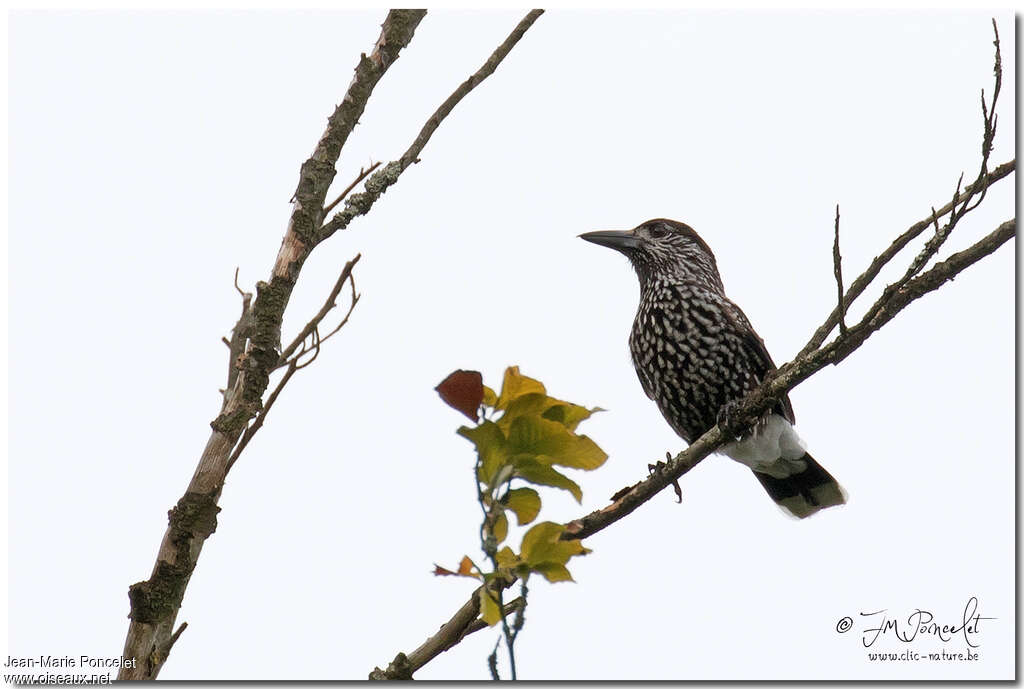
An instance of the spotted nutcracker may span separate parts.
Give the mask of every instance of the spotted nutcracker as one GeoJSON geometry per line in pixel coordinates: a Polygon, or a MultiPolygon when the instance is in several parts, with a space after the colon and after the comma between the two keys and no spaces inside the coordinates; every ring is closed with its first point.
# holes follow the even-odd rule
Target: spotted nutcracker
{"type": "MultiPolygon", "coordinates": [[[[726,297],[715,259],[709,247],[690,226],[671,220],[657,218],[628,231],[601,231],[582,234],[582,239],[620,251],[630,260],[639,278],[642,294],[629,340],[632,359],[644,391],[656,404],[675,432],[689,444],[715,425],[722,413],[756,386],[775,366],[763,342],[739,307],[726,297]]],[[[808,453],[793,427],[794,413],[787,395],[742,438],[722,446],[719,451],[750,467],[773,500],[792,515],[802,518],[845,501],[845,493],[833,477],[808,453]]]]}

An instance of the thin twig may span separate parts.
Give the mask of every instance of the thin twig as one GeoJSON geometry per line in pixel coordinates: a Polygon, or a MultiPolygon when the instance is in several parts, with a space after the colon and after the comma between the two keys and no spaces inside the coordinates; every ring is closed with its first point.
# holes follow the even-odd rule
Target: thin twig
{"type": "Polygon", "coordinates": [[[349,308],[345,315],[334,328],[326,335],[318,339],[320,346],[334,335],[345,325],[346,325],[355,306],[361,297],[357,292],[354,280],[354,274],[349,274],[349,280],[352,297],[349,308]]]}
{"type": "MultiPolygon", "coordinates": [[[[361,259],[361,254],[357,254],[354,258],[346,263],[337,280],[321,308],[296,336],[290,344],[282,350],[276,368],[288,365],[288,361],[300,346],[317,328],[322,321],[336,305],[336,300],[350,276],[355,265],[361,259]]],[[[353,282],[353,296],[355,294],[353,282]]],[[[353,298],[358,300],[358,296],[353,298]]]]}
{"type": "Polygon", "coordinates": [[[841,336],[846,336],[847,328],[845,321],[846,307],[844,297],[844,291],[842,273],[842,261],[840,251],[839,228],[840,219],[839,204],[837,204],[835,218],[833,253],[834,275],[836,280],[838,293],[839,328],[841,336]]]}
{"type": "Polygon", "coordinates": [[[239,267],[237,267],[234,276],[234,287],[239,293],[243,299],[243,302],[247,303],[252,298],[252,294],[248,292],[243,291],[240,287],[238,283],[239,271],[239,267]]]}
{"type": "Polygon", "coordinates": [[[339,203],[361,182],[378,167],[382,164],[378,161],[373,163],[365,170],[361,168],[359,173],[353,182],[349,186],[345,188],[337,198],[323,209],[322,216],[326,217],[335,206],[339,203]]]}

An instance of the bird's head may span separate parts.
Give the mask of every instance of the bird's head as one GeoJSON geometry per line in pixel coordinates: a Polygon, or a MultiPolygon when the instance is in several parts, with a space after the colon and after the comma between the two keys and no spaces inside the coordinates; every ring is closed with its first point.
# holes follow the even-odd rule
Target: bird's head
{"type": "Polygon", "coordinates": [[[698,282],[714,289],[723,290],[714,255],[708,246],[692,228],[683,223],[666,219],[654,219],[646,222],[629,231],[599,231],[582,234],[579,238],[620,251],[629,259],[639,277],[642,289],[654,282],[698,282]]]}

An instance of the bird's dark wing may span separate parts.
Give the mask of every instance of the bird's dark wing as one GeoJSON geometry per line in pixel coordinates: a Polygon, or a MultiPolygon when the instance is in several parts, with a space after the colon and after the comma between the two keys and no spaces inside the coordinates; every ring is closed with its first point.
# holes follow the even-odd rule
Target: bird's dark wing
{"type": "MultiPolygon", "coordinates": [[[[762,381],[767,373],[777,369],[762,339],[756,332],[741,309],[730,301],[729,305],[733,308],[723,310],[730,321],[736,332],[743,332],[743,342],[751,357],[751,361],[756,364],[755,371],[758,381],[762,381]]],[[[795,423],[795,415],[789,398],[786,394],[773,409],[774,413],[779,413],[791,423],[795,423]]]]}

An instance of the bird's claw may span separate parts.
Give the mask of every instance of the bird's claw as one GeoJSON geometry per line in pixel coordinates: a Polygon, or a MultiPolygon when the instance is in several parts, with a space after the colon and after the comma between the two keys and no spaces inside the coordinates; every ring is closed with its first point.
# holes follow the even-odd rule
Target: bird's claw
{"type": "MultiPolygon", "coordinates": [[[[649,475],[653,475],[655,472],[659,472],[667,465],[666,461],[659,461],[654,464],[648,464],[649,475]]],[[[682,492],[677,478],[672,480],[672,483],[677,499],[678,504],[682,502],[682,492]]],[[[666,452],[666,460],[671,460],[672,456],[670,452],[666,452]]]]}

